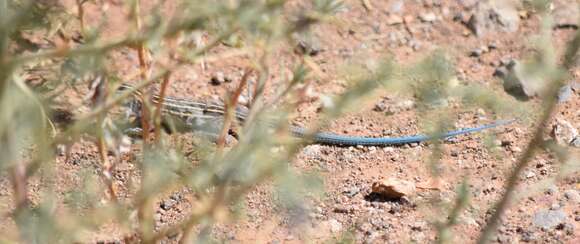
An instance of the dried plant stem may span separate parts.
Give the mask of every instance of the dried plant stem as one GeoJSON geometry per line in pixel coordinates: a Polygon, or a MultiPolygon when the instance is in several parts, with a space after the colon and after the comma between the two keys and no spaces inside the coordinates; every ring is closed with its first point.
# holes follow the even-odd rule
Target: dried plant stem
{"type": "Polygon", "coordinates": [[[97,143],[98,152],[101,159],[102,165],[101,175],[105,184],[107,187],[109,196],[114,203],[118,202],[118,198],[117,196],[116,189],[113,182],[112,175],[113,165],[108,158],[107,153],[107,149],[105,141],[101,131],[97,143]]]}
{"type": "MultiPolygon", "coordinates": [[[[546,99],[539,122],[532,139],[527,145],[526,149],[518,161],[513,171],[510,175],[504,188],[505,192],[504,194],[495,206],[495,211],[488,221],[481,234],[477,242],[479,244],[483,244],[488,242],[491,236],[495,231],[499,221],[508,206],[518,182],[519,176],[523,170],[528,164],[534,155],[534,153],[538,146],[542,145],[543,139],[544,131],[557,105],[557,94],[562,84],[563,80],[559,77],[548,83],[547,86],[549,90],[546,94],[546,99]]],[[[580,31],[576,31],[574,38],[569,44],[565,54],[563,66],[566,70],[570,69],[574,64],[576,59],[576,55],[580,46],[580,31]]]]}
{"type": "Polygon", "coordinates": [[[15,208],[14,213],[12,217],[18,223],[20,234],[21,241],[24,242],[29,241],[29,237],[25,234],[26,230],[21,221],[26,217],[26,211],[28,210],[30,203],[27,194],[28,194],[28,190],[26,172],[26,167],[23,162],[14,164],[9,170],[9,178],[11,182],[14,196],[15,208]]]}
{"type": "MultiPolygon", "coordinates": [[[[148,106],[148,100],[150,96],[149,91],[145,90],[142,97],[141,116],[142,133],[143,142],[144,146],[148,144],[149,140],[150,122],[150,110],[148,106]]],[[[137,49],[141,75],[140,75],[142,80],[147,80],[149,75],[149,61],[150,59],[143,41],[137,45],[137,49]]],[[[135,22],[135,27],[138,32],[141,32],[142,24],[140,14],[140,0],[134,0],[132,12],[135,22]]]]}
{"type": "Polygon", "coordinates": [[[238,102],[240,96],[246,86],[250,73],[251,75],[251,70],[249,69],[245,71],[240,83],[236,89],[233,94],[231,94],[225,105],[225,112],[223,126],[218,138],[217,143],[218,150],[222,150],[225,144],[226,138],[232,122],[234,115],[238,102]]]}
{"type": "Polygon", "coordinates": [[[83,5],[85,1],[86,0],[76,0],[77,9],[78,13],[78,17],[80,25],[81,33],[86,33],[84,18],[84,10],[83,5]]]}
{"type": "MultiPolygon", "coordinates": [[[[156,142],[159,142],[160,138],[161,125],[162,121],[162,115],[161,117],[163,107],[163,103],[159,102],[156,106],[154,117],[154,121],[155,125],[154,127],[155,131],[155,138],[154,138],[156,142]]],[[[164,77],[162,83],[161,82],[161,87],[159,95],[159,100],[162,101],[165,97],[167,89],[167,88],[169,84],[171,73],[167,73],[164,77]]]]}
{"type": "Polygon", "coordinates": [[[362,0],[363,7],[368,11],[369,11],[369,12],[373,10],[373,7],[369,1],[370,0],[362,0]]]}
{"type": "MultiPolygon", "coordinates": [[[[105,140],[104,131],[104,122],[106,118],[106,114],[100,114],[97,119],[97,139],[96,144],[101,161],[101,168],[100,174],[107,188],[109,196],[112,201],[117,202],[117,196],[112,179],[112,171],[113,166],[108,159],[107,152],[107,148],[105,140]]],[[[107,87],[108,79],[103,75],[98,75],[96,79],[92,81],[91,87],[93,85],[94,92],[91,98],[92,102],[93,108],[100,106],[105,102],[108,92],[106,88],[107,87]]]]}
{"type": "MultiPolygon", "coordinates": [[[[144,182],[146,179],[145,175],[147,174],[146,169],[142,166],[141,179],[141,195],[142,200],[138,206],[138,221],[139,229],[138,227],[139,235],[144,243],[148,243],[154,226],[153,213],[153,199],[148,196],[143,196],[143,190],[144,182]]],[[[141,121],[143,145],[143,152],[145,153],[151,148],[149,147],[150,131],[151,126],[150,124],[151,118],[150,113],[149,102],[150,94],[149,89],[145,89],[142,93],[141,110],[141,121]]],[[[149,75],[149,57],[143,41],[137,45],[137,47],[140,69],[140,76],[142,80],[147,80],[149,75]]],[[[140,13],[140,0],[134,0],[133,5],[132,12],[135,22],[135,27],[138,32],[141,32],[142,28],[140,13]]]]}
{"type": "Polygon", "coordinates": [[[26,209],[29,205],[29,201],[27,195],[28,190],[27,183],[26,170],[26,166],[22,163],[17,163],[10,169],[9,173],[10,181],[11,181],[14,193],[14,198],[16,209],[15,213],[18,213],[26,209]]]}

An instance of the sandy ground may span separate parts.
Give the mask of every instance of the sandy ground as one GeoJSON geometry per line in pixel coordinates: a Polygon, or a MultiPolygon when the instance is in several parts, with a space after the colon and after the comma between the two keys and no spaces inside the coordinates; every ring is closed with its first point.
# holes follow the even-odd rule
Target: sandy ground
{"type": "MultiPolygon", "coordinates": [[[[435,222],[444,220],[456,196],[456,189],[466,176],[469,181],[469,202],[453,229],[453,242],[474,242],[491,213],[489,209],[502,194],[507,175],[526,146],[536,125],[530,117],[519,122],[484,133],[464,136],[443,144],[439,180],[434,182],[428,162],[434,145],[425,144],[396,147],[340,147],[313,145],[305,147],[291,165],[297,172],[318,174],[324,184],[324,193],[319,199],[309,199],[309,211],[300,225],[293,225],[291,216],[278,207],[272,197],[272,186],[268,183],[258,186],[245,197],[243,213],[232,222],[219,224],[211,229],[211,237],[220,241],[239,243],[293,243],[333,241],[351,235],[357,243],[382,243],[433,242],[436,237],[435,222]],[[416,194],[402,201],[376,201],[369,197],[372,183],[387,178],[403,179],[419,186],[437,186],[437,190],[420,188],[416,194]],[[500,144],[489,148],[483,142],[492,134],[500,144]]],[[[538,31],[540,17],[532,13],[521,14],[517,32],[491,32],[482,37],[475,36],[462,22],[475,12],[467,1],[405,1],[400,10],[396,1],[372,1],[373,9],[369,11],[357,0],[349,0],[337,15],[342,24],[325,23],[314,28],[322,52],[312,58],[327,79],[312,78],[311,82],[314,97],[340,94],[346,87],[338,78],[346,64],[388,56],[401,65],[413,64],[435,50],[443,50],[451,55],[460,84],[477,84],[495,91],[502,97],[528,108],[539,108],[539,99],[523,102],[515,100],[504,92],[501,80],[492,75],[504,60],[529,58],[533,49],[530,44],[538,31]],[[474,56],[473,51],[492,45],[490,49],[474,56]],[[405,19],[406,23],[397,23],[397,17],[405,19]]],[[[580,174],[576,173],[560,177],[561,161],[542,148],[525,170],[518,187],[518,197],[503,217],[494,242],[509,243],[525,241],[537,243],[579,243],[580,219],[580,174]],[[565,214],[556,227],[542,228],[533,223],[538,214],[551,211],[565,214]]],[[[379,89],[368,99],[339,119],[332,121],[327,130],[342,134],[372,136],[391,136],[416,134],[426,120],[415,107],[398,110],[391,114],[377,111],[376,105],[383,102],[388,107],[397,107],[399,101],[413,101],[413,97],[403,94],[394,94],[386,89],[379,89]]],[[[248,60],[240,56],[208,63],[204,69],[197,65],[182,68],[174,72],[168,93],[172,96],[215,100],[223,97],[226,91],[234,89],[236,82],[213,85],[209,81],[219,72],[237,82],[248,60]]],[[[81,182],[87,171],[92,172],[99,159],[92,142],[81,142],[74,145],[71,158],[67,162],[62,155],[57,159],[58,183],[62,196],[81,182]]],[[[190,212],[194,203],[193,194],[185,188],[171,193],[156,203],[156,226],[165,226],[183,219],[190,212]]],[[[470,107],[456,106],[450,103],[456,113],[453,118],[456,126],[467,127],[492,121],[495,115],[479,106],[470,107]]],[[[131,198],[132,193],[126,191],[131,178],[139,178],[132,155],[126,155],[114,173],[115,183],[121,190],[121,197],[131,198]]],[[[580,97],[577,89],[567,101],[560,103],[555,117],[568,121],[575,129],[580,129],[580,97]]],[[[298,59],[292,51],[281,50],[268,61],[272,66],[271,89],[278,89],[281,72],[290,70],[290,64],[298,59]]],[[[113,54],[111,58],[121,77],[138,69],[136,51],[124,50],[113,54]]],[[[294,124],[305,125],[317,119],[321,101],[314,99],[296,109],[294,124]]],[[[104,35],[114,37],[125,31],[124,19],[114,17],[125,15],[122,6],[112,4],[105,13],[114,20],[105,28],[104,35]]],[[[106,226],[92,234],[91,241],[121,241],[123,233],[114,226],[106,226]]],[[[0,209],[12,209],[11,191],[7,179],[2,176],[0,191],[0,209]]],[[[575,30],[570,28],[554,29],[552,37],[559,53],[575,30]]],[[[87,4],[87,24],[97,23],[103,12],[96,6],[87,4]]],[[[0,234],[14,228],[12,219],[4,218],[0,221],[0,234]]],[[[32,199],[40,197],[39,184],[33,181],[30,188],[32,199]]],[[[287,8],[291,9],[305,4],[301,0],[289,2],[287,8]]],[[[580,69],[573,68],[571,80],[578,79],[580,69]]],[[[212,52],[226,52],[229,47],[221,46],[212,52]]],[[[271,98],[273,92],[266,91],[266,99],[271,98]]]]}

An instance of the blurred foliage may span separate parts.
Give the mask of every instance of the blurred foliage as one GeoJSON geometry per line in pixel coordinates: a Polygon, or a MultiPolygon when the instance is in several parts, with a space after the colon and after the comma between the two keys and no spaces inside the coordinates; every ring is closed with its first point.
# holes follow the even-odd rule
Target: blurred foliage
{"type": "MultiPolygon", "coordinates": [[[[139,0],[117,3],[130,10],[127,18],[133,25],[118,39],[112,39],[103,34],[105,22],[81,30],[76,6],[63,6],[57,1],[0,0],[0,171],[9,178],[13,192],[13,208],[2,213],[14,217],[20,237],[12,241],[55,243],[84,242],[94,232],[111,223],[117,224],[128,241],[133,235],[143,242],[154,242],[182,233],[182,241],[195,240],[198,232],[203,241],[211,226],[239,216],[243,209],[243,200],[247,193],[263,182],[272,182],[273,203],[296,224],[304,223],[308,212],[307,199],[323,196],[323,183],[318,176],[293,170],[291,163],[304,144],[305,140],[287,140],[288,115],[297,105],[290,100],[303,97],[297,87],[312,81],[311,68],[300,59],[289,65],[294,69],[290,79],[280,81],[284,87],[276,96],[279,109],[269,110],[261,98],[265,82],[272,73],[264,61],[278,49],[293,45],[293,34],[308,32],[313,25],[329,20],[343,7],[342,1],[332,0],[315,0],[293,13],[286,10],[284,0],[178,1],[171,17],[164,15],[160,3],[150,13],[138,15],[139,0]],[[177,55],[176,60],[151,67],[149,79],[137,82],[136,89],[143,89],[181,66],[194,64],[214,54],[213,49],[223,44],[228,48],[249,51],[250,63],[257,72],[258,93],[252,111],[253,120],[243,126],[238,143],[225,149],[216,148],[209,140],[192,141],[189,134],[183,138],[164,134],[151,145],[145,142],[126,153],[124,137],[114,112],[130,95],[130,91],[119,95],[114,89],[120,82],[136,79],[139,73],[129,78],[112,64],[115,52],[133,52],[136,47],[145,46],[150,52],[152,60],[167,60],[168,56],[177,55]],[[153,218],[159,199],[177,189],[186,189],[191,192],[195,207],[181,221],[160,227],[153,218]],[[86,168],[76,173],[79,182],[72,186],[61,186],[59,177],[64,177],[54,162],[70,157],[62,146],[75,144],[87,147],[87,142],[95,143],[96,148],[105,144],[104,149],[84,148],[83,153],[102,156],[81,160],[86,168]],[[40,180],[38,196],[33,199],[29,197],[28,181],[40,180]],[[62,119],[54,108],[61,107],[74,114],[73,119],[62,119]],[[123,163],[135,166],[129,174],[114,168],[123,163]],[[100,75],[110,82],[105,85],[92,83],[100,75]],[[171,47],[166,43],[177,39],[177,47],[171,47]],[[266,115],[272,126],[261,123],[266,115]],[[119,190],[119,182],[126,184],[119,190]]],[[[497,113],[518,111],[518,106],[505,106],[505,100],[495,93],[478,86],[457,85],[454,61],[439,49],[416,64],[402,67],[386,57],[382,60],[351,59],[338,79],[347,81],[345,92],[334,97],[325,107],[319,123],[312,126],[312,133],[351,108],[358,108],[357,103],[379,88],[411,94],[417,99],[425,121],[433,121],[433,114],[449,115],[446,106],[433,106],[452,97],[467,105],[482,107],[497,113]]],[[[559,73],[550,47],[541,51],[531,70],[550,78],[559,73]]],[[[435,130],[447,129],[448,116],[437,116],[435,130]]],[[[464,182],[459,191],[458,208],[463,208],[467,188],[464,182]]],[[[107,5],[107,1],[77,1],[78,4],[107,5]]],[[[350,243],[354,237],[346,233],[338,242],[350,243]]],[[[443,225],[449,229],[455,223],[453,219],[443,225]]],[[[447,239],[449,233],[447,229],[441,229],[447,239]]],[[[450,211],[456,216],[458,209],[450,211]]],[[[543,39],[542,44],[551,40],[543,39]]]]}

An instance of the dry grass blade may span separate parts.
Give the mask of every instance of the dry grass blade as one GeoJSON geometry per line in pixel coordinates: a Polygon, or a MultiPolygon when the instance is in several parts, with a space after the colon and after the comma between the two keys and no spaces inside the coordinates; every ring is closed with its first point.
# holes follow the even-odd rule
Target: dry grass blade
{"type": "Polygon", "coordinates": [[[221,130],[217,141],[218,149],[222,150],[225,145],[227,135],[231,127],[232,121],[234,117],[234,113],[237,107],[238,102],[240,96],[244,89],[247,85],[248,79],[252,72],[249,68],[244,73],[243,77],[241,78],[240,83],[237,87],[235,91],[230,95],[225,106],[225,115],[223,125],[221,130]]]}

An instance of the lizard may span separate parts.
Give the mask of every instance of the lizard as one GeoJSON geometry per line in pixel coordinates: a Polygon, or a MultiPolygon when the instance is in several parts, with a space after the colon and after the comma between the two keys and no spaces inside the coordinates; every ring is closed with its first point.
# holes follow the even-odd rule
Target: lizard
{"type": "MultiPolygon", "coordinates": [[[[170,116],[177,119],[179,126],[172,125],[174,131],[176,127],[184,129],[196,131],[207,129],[208,126],[214,126],[213,131],[219,131],[220,124],[219,121],[223,119],[225,112],[224,104],[197,101],[173,97],[163,97],[163,99],[157,95],[153,95],[151,100],[153,104],[161,103],[162,114],[165,116],[170,116]]],[[[494,122],[476,127],[467,128],[450,131],[437,135],[419,135],[396,137],[368,137],[343,135],[326,132],[318,132],[311,135],[309,143],[328,145],[341,146],[383,146],[400,145],[414,143],[419,143],[431,140],[446,139],[457,136],[481,131],[509,124],[515,120],[499,120],[494,122]]],[[[234,117],[241,125],[248,119],[249,111],[245,106],[237,106],[234,112],[234,117]]],[[[303,138],[309,135],[307,129],[302,127],[292,125],[289,128],[291,135],[303,138]]],[[[139,116],[141,103],[136,99],[129,103],[130,109],[129,113],[139,116]]],[[[128,84],[121,84],[117,91],[124,91],[131,90],[136,97],[142,97],[141,93],[128,84]]]]}

